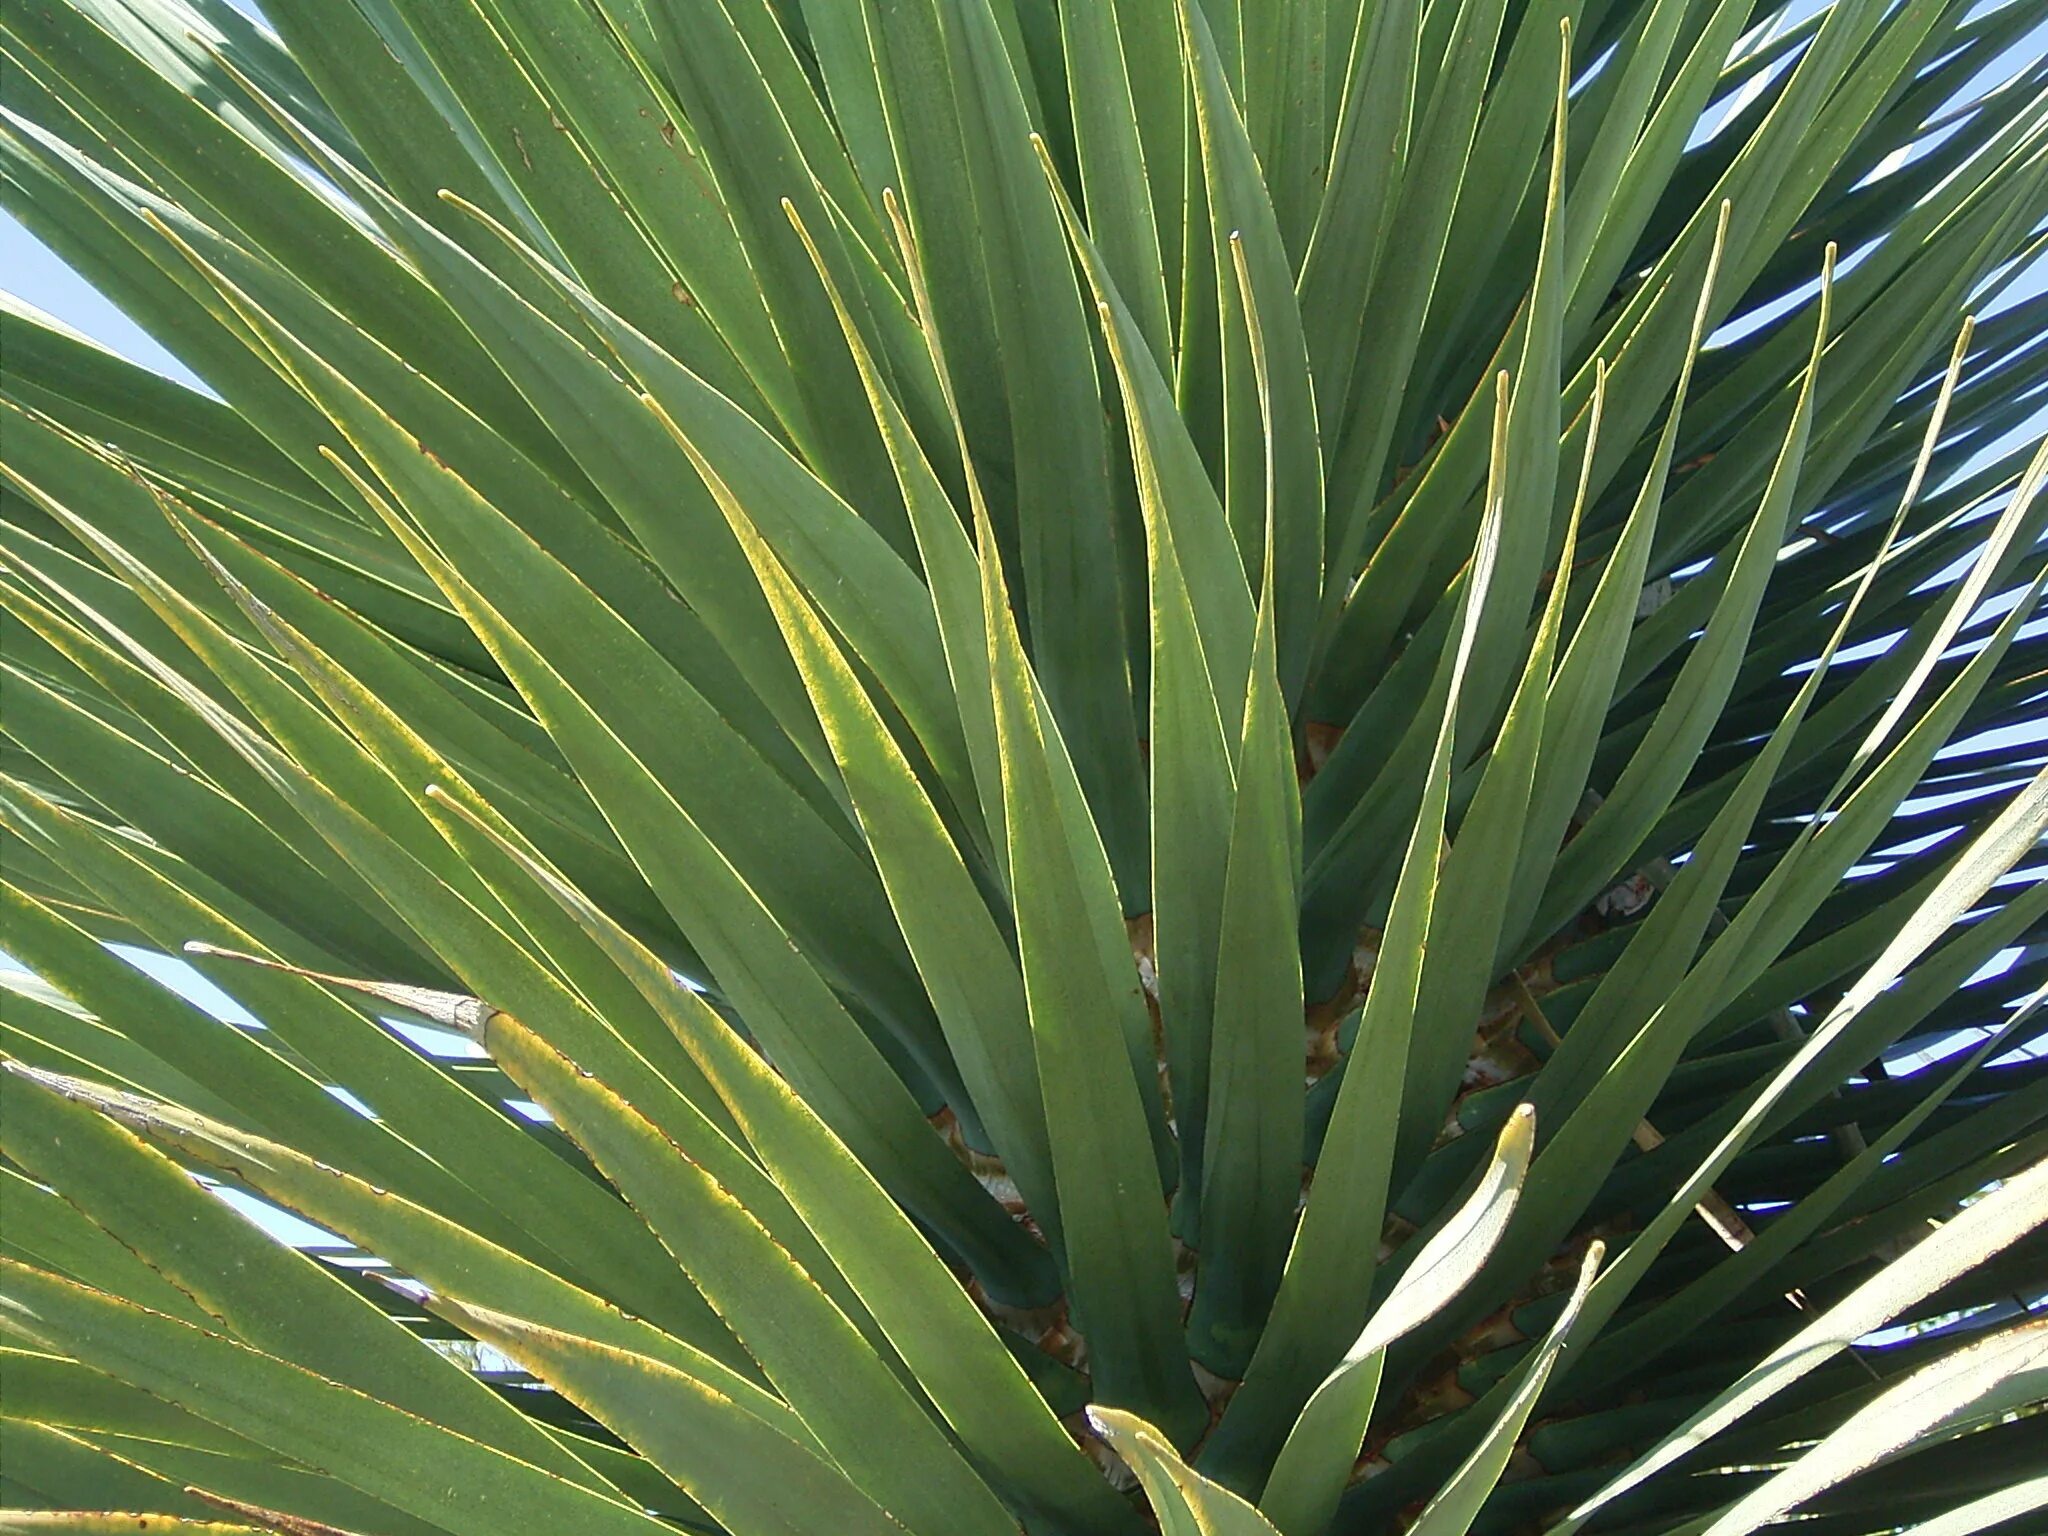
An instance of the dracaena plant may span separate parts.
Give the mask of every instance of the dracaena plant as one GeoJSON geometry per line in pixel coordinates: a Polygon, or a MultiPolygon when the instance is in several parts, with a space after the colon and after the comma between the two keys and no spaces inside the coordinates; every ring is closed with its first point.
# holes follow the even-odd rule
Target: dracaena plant
{"type": "Polygon", "coordinates": [[[2048,56],[2025,0],[264,0],[265,25],[218,0],[9,0],[0,160],[6,207],[204,381],[173,383],[12,302],[4,332],[5,853],[3,1531],[814,1536],[1242,1536],[1490,1532],[2015,1531],[2043,1507],[2044,1252],[2043,837],[2044,325],[2048,56]]]}

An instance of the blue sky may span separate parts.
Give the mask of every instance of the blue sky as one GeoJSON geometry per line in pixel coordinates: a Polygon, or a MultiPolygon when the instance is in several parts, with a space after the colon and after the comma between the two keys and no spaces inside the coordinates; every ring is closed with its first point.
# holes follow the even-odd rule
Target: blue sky
{"type": "Polygon", "coordinates": [[[0,265],[6,290],[121,354],[190,385],[199,382],[188,370],[9,215],[0,212],[0,265]]]}

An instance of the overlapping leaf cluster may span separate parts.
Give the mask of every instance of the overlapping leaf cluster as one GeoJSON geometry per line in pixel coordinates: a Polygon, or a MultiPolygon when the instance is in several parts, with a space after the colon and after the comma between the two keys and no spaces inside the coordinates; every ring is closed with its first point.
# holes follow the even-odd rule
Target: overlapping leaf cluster
{"type": "Polygon", "coordinates": [[[11,212],[180,357],[206,393],[142,371],[16,303],[2,310],[5,867],[4,1294],[5,1531],[644,1532],[1252,1536],[1554,1528],[1740,1534],[1799,1510],[1815,1532],[2000,1528],[2048,1502],[2048,1464],[2020,1409],[2042,1395],[2043,1093],[2043,627],[2047,296],[2026,296],[2048,209],[2048,57],[2022,0],[267,0],[265,28],[221,0],[12,0],[1,23],[0,189],[11,212]],[[198,1004],[121,955],[184,950],[212,988],[198,1004]]]}

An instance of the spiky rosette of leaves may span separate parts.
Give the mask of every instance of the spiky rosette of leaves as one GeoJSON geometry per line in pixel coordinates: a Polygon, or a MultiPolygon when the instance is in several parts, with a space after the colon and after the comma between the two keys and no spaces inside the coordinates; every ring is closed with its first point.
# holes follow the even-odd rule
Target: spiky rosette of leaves
{"type": "Polygon", "coordinates": [[[1738,1535],[1796,1512],[1813,1532],[2016,1530],[2048,1497],[2024,1407],[2042,1391],[2043,921],[2042,402],[2048,71],[2034,6],[1934,0],[266,0],[262,25],[220,0],[13,0],[0,22],[6,207],[176,355],[203,389],[147,373],[18,303],[4,307],[4,478],[6,988],[3,1531],[648,1532],[662,1525],[754,1536],[1251,1536],[1554,1529],[1738,1535]]]}

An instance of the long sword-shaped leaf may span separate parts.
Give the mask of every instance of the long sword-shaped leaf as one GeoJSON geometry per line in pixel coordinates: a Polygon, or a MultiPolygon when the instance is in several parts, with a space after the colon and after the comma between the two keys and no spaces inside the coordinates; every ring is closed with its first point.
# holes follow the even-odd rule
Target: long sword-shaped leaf
{"type": "Polygon", "coordinates": [[[736,527],[774,607],[827,734],[908,944],[928,987],[977,1112],[1056,1255],[1061,1251],[1059,1211],[1023,981],[994,914],[845,655],[735,502],[729,503],[736,527]]]}
{"type": "Polygon", "coordinates": [[[1294,757],[1277,657],[1275,590],[1269,568],[1253,650],[1244,716],[1236,756],[1236,794],[1219,910],[1203,1192],[1197,1244],[1201,1254],[1189,1327],[1189,1349],[1219,1376],[1240,1377],[1252,1353],[1280,1281],[1300,1195],[1302,980],[1297,948],[1300,831],[1294,757]]]}
{"type": "Polygon", "coordinates": [[[1505,8],[1497,0],[1465,0],[1454,24],[1459,43],[1434,81],[1425,107],[1418,102],[1413,140],[1404,165],[1400,202],[1391,227],[1405,231],[1403,260],[1377,262],[1372,269],[1372,288],[1358,335],[1371,339],[1360,346],[1351,399],[1341,415],[1333,409],[1324,429],[1330,440],[1331,483],[1345,487],[1345,500],[1331,506],[1326,523],[1325,613],[1342,601],[1365,552],[1367,517],[1384,479],[1407,370],[1419,341],[1429,293],[1433,289],[1479,116],[1483,83],[1505,8]]]}
{"type": "MultiPolygon", "coordinates": [[[[981,620],[979,570],[954,500],[876,363],[817,254],[813,259],[835,307],[895,471],[914,536],[953,698],[952,710],[970,771],[952,787],[955,810],[984,860],[994,856],[990,826],[1000,827],[1000,769],[996,751],[992,701],[987,680],[985,626],[981,620]]],[[[921,325],[929,329],[928,292],[922,268],[892,193],[884,195],[885,207],[899,241],[921,325]]],[[[955,448],[964,460],[967,456],[951,383],[941,356],[933,354],[940,389],[955,427],[955,448]]],[[[970,464],[964,471],[969,499],[981,497],[979,478],[970,464]]],[[[787,211],[809,247],[809,235],[791,204],[787,211]]],[[[921,622],[914,614],[897,616],[899,621],[921,622]]]]}
{"type": "MultiPolygon", "coordinates": [[[[1468,1050],[1467,1021],[1483,1011],[1486,991],[1496,977],[1489,958],[1497,952],[1509,892],[1500,880],[1496,851],[1521,839],[1542,749],[1552,669],[1564,615],[1595,437],[1590,435],[1580,481],[1580,498],[1572,510],[1552,578],[1552,588],[1532,638],[1522,671],[1445,865],[1421,983],[1403,1093],[1402,1126],[1394,1176],[1398,1185],[1426,1151],[1455,1092],[1468,1050]]],[[[1597,389],[1591,409],[1597,419],[1605,399],[1597,389]]]]}
{"type": "Polygon", "coordinates": [[[1274,1527],[1259,1511],[1226,1488],[1187,1466],[1157,1429],[1132,1413],[1112,1408],[1090,1408],[1089,1423],[1132,1468],[1144,1488],[1164,1536],[1274,1536],[1274,1527]]]}
{"type": "MultiPolygon", "coordinates": [[[[713,658],[685,657],[686,675],[759,742],[773,744],[774,727],[764,732],[755,721],[763,708],[800,751],[818,757],[815,729],[801,714],[801,693],[773,639],[773,627],[709,495],[657,421],[634,409],[635,393],[600,356],[445,238],[415,221],[401,226],[414,259],[448,292],[474,332],[488,338],[511,379],[548,419],[637,541],[716,641],[713,658]]],[[[458,204],[538,282],[557,291],[589,317],[612,347],[650,358],[763,438],[767,433],[626,321],[472,205],[458,204]]]]}
{"type": "MultiPolygon", "coordinates": [[[[1734,1422],[1833,1355],[1886,1322],[1903,1307],[1933,1291],[2048,1220],[2048,1164],[2030,1170],[1968,1208],[1778,1348],[1718,1398],[1573,1513],[1573,1525],[1734,1422]]],[[[2048,776],[2038,779],[1972,850],[1976,856],[1958,867],[1916,921],[1836,1011],[1845,1019],[1889,984],[1908,959],[1978,895],[2002,867],[2018,857],[2048,823],[2048,776]]],[[[1701,1172],[1711,1179],[1726,1153],[1705,1163],[1701,1172]]],[[[1781,1082],[1796,1073],[1797,1061],[1780,1074],[1781,1082]]]]}
{"type": "MultiPolygon", "coordinates": [[[[1134,95],[1130,51],[1145,46],[1145,22],[1139,20],[1128,43],[1124,34],[1127,13],[1134,21],[1140,12],[1164,13],[1166,6],[1156,0],[1142,0],[1137,4],[1061,7],[1060,21],[1075,114],[1074,138],[1090,232],[1102,251],[1104,267],[1132,310],[1138,330],[1160,368],[1172,365],[1172,335],[1161,223],[1179,221],[1170,183],[1162,180],[1156,197],[1134,95]]],[[[1158,62],[1139,53],[1138,68],[1158,62]]],[[[1179,230],[1173,230],[1172,245],[1178,246],[1179,230]]]]}
{"type": "Polygon", "coordinates": [[[1041,156],[1093,291],[1122,393],[1146,534],[1151,639],[1150,744],[1152,826],[1152,957],[1180,1145],[1181,1181],[1175,1193],[1177,1226],[1184,1233],[1197,1232],[1207,1144],[1210,1045],[1221,911],[1234,788],[1233,741],[1223,722],[1242,720],[1254,622],[1244,565],[1223,510],[1172,396],[1167,377],[1156,364],[1041,146],[1041,156]]]}
{"type": "Polygon", "coordinates": [[[207,1314],[191,1299],[55,1193],[19,1173],[8,1170],[0,1183],[7,1205],[7,1231],[0,1241],[8,1255],[185,1321],[204,1325],[207,1314]]]}
{"type": "MultiPolygon", "coordinates": [[[[1243,1384],[1203,1452],[1203,1463],[1234,1484],[1253,1487],[1281,1450],[1309,1395],[1314,1372],[1328,1373],[1363,1326],[1390,1187],[1399,1105],[1374,1100],[1377,1081],[1402,1082],[1441,867],[1455,737],[1456,701],[1499,549],[1498,503],[1484,524],[1475,550],[1456,647],[1439,666],[1438,696],[1449,706],[1439,717],[1416,814],[1373,978],[1304,1211],[1295,1233],[1278,1295],[1243,1384]]],[[[1496,445],[1504,446],[1506,400],[1496,410],[1496,445]]]]}
{"type": "MultiPolygon", "coordinates": [[[[815,968],[718,849],[581,697],[450,569],[430,563],[528,692],[542,718],[554,725],[593,774],[602,770],[615,814],[665,902],[680,911],[722,985],[728,987],[780,1066],[805,1088],[919,1210],[946,1227],[952,1240],[968,1245],[991,1282],[1031,1293],[1044,1286],[1043,1256],[976,1185],[927,1125],[905,1086],[815,968]],[[820,1036],[827,1031],[837,1037],[828,1053],[820,1036]]],[[[422,559],[435,562],[423,544],[422,559]]]]}
{"type": "Polygon", "coordinates": [[[700,180],[702,171],[667,111],[606,47],[569,49],[549,66],[558,79],[583,73],[562,109],[593,141],[608,130],[614,152],[623,147],[621,180],[639,209],[629,211],[605,179],[595,174],[583,141],[556,126],[563,117],[475,0],[450,5],[394,0],[367,13],[394,52],[407,47],[430,60],[488,145],[487,150],[584,281],[684,360],[725,376],[745,379],[780,411],[794,411],[795,386],[759,292],[750,278],[728,215],[700,180]],[[719,358],[728,347],[739,367],[719,358]]]}
{"type": "Polygon", "coordinates": [[[0,1081],[6,1107],[4,1145],[10,1158],[61,1187],[97,1222],[198,1301],[226,1330],[255,1347],[292,1351],[300,1364],[597,1491],[615,1492],[520,1414],[323,1271],[313,1260],[273,1240],[197,1185],[175,1164],[132,1134],[24,1071],[10,1070],[0,1081]],[[297,1336],[310,1322],[318,1342],[309,1349],[297,1336]]]}
{"type": "MultiPolygon", "coordinates": [[[[309,385],[320,389],[385,475],[392,478],[413,515],[427,514],[425,525],[445,548],[462,551],[465,569],[491,573],[494,587],[519,598],[521,607],[535,601],[534,582],[553,588],[541,607],[566,618],[567,608],[581,608],[587,620],[610,632],[637,660],[631,664],[642,686],[677,690],[678,707],[688,707],[689,689],[679,675],[653,663],[619,621],[545,551],[491,516],[487,506],[461,478],[405,442],[405,434],[347,383],[304,350],[294,350],[295,361],[309,385]]],[[[640,724],[648,719],[645,697],[603,709],[599,736],[576,739],[614,743],[613,751],[628,749],[613,732],[624,732],[632,749],[659,762],[690,739],[671,731],[649,732],[640,724]]],[[[744,811],[752,796],[716,794],[702,776],[669,773],[663,787],[688,783],[705,795],[698,813],[724,819],[730,833],[750,828],[749,836],[792,836],[802,823],[774,813],[762,818],[744,811]]],[[[879,909],[869,914],[885,925],[872,936],[878,942],[859,946],[863,959],[853,959],[853,928],[840,919],[823,925],[809,938],[827,951],[837,950],[858,970],[869,971],[890,948],[888,922],[879,883],[855,861],[848,871],[855,888],[867,884],[879,909]]],[[[573,697],[576,711],[591,710],[579,694],[562,695],[563,681],[553,673],[554,662],[577,667],[573,686],[603,700],[621,701],[630,690],[623,676],[607,667],[585,672],[578,658],[590,656],[587,641],[547,647],[547,672],[527,675],[553,677],[558,699],[573,697]]],[[[892,1017],[917,1035],[929,1030],[928,1041],[941,1055],[927,1058],[928,1067],[948,1076],[936,1028],[914,975],[902,974],[885,988],[893,993],[892,1017]]],[[[776,866],[789,874],[835,847],[835,833],[820,825],[805,855],[790,854],[753,872],[758,880],[776,866]]],[[[466,582],[436,556],[415,551],[445,585],[466,582]]],[[[747,767],[749,760],[720,752],[713,755],[725,770],[747,767]]],[[[374,491],[362,488],[379,515],[397,515],[374,491]]],[[[474,626],[482,622],[474,595],[461,600],[474,626]]],[[[409,524],[392,521],[393,530],[410,543],[418,538],[409,524]]],[[[679,887],[667,881],[660,891],[666,901],[675,897],[679,887]]],[[[527,634],[501,643],[528,650],[527,634]]],[[[716,733],[722,726],[706,711],[703,723],[716,733]]],[[[597,782],[616,783],[614,776],[597,775],[597,782]]],[[[290,339],[277,332],[278,344],[290,347],[290,339]]],[[[793,805],[785,808],[800,819],[804,814],[793,805]]],[[[905,954],[901,971],[911,969],[905,954]]]]}
{"type": "Polygon", "coordinates": [[[1372,293],[1376,269],[1392,230],[1409,142],[1421,9],[1415,0],[1375,0],[1354,25],[1349,54],[1343,57],[1343,96],[1331,149],[1326,184],[1299,278],[1300,308],[1320,410],[1332,425],[1345,419],[1358,352],[1354,340],[1372,293]]]}
{"type": "MultiPolygon", "coordinates": [[[[1604,1070],[1544,1154],[1547,1172],[1565,1177],[1539,1177],[1502,1252],[1502,1267],[1525,1262],[1543,1242],[1536,1231],[1559,1232],[1561,1211],[1585,1207],[1565,1170],[1586,1165],[1588,1138],[1619,1140],[1619,1128],[1648,1109],[1656,1084],[1667,1081],[1678,1054],[1725,988],[1738,987],[1760,971],[1765,957],[1776,954],[1887,820],[1953,725],[1952,712],[1974,696],[2048,578],[2038,577],[2029,592],[1909,736],[1817,833],[1810,822],[1761,888],[1604,1070]]],[[[1812,1059],[1846,1030],[1857,1014],[2020,857],[2048,815],[2042,779],[2036,778],[1978,835],[1888,945],[1758,1099],[1751,1101],[1688,1189],[1687,1209],[1698,1200],[1812,1059]]],[[[1590,1306],[1602,1321],[1684,1219],[1684,1210],[1668,1208],[1658,1214],[1600,1282],[1590,1306]]],[[[1840,628],[1751,772],[1764,779],[1807,706],[1842,632],[1840,628]]],[[[1754,813],[1751,805],[1732,800],[1686,873],[1729,861],[1727,846],[1754,813]]]]}
{"type": "Polygon", "coordinates": [[[1707,1536],[1745,1536],[1889,1456],[1898,1455],[1967,1414],[2008,1412],[2038,1403],[2048,1380],[2048,1319],[2024,1322],[1956,1350],[1893,1385],[1859,1409],[1791,1465],[1746,1495],[1707,1528],[1707,1536]]]}
{"type": "MultiPolygon", "coordinates": [[[[1323,455],[1316,402],[1289,259],[1252,143],[1229,92],[1202,7],[1193,0],[1181,0],[1179,8],[1200,133],[1223,340],[1224,504],[1247,571],[1257,572],[1261,558],[1272,559],[1281,686],[1289,701],[1300,698],[1323,584],[1323,455]]],[[[1306,95],[1303,81],[1294,80],[1293,92],[1306,95]]]]}
{"type": "MultiPolygon", "coordinates": [[[[558,1330],[660,1361],[705,1383],[759,1417],[809,1445],[816,1443],[791,1410],[756,1381],[675,1337],[584,1290],[410,1201],[317,1162],[289,1146],[236,1130],[180,1108],[45,1073],[33,1077],[52,1091],[76,1099],[179,1155],[218,1171],[324,1228],[346,1235],[437,1296],[494,1310],[508,1311],[558,1330]]],[[[119,1293],[154,1305],[155,1297],[125,1286],[119,1293]]]]}
{"type": "MultiPolygon", "coordinates": [[[[76,7],[51,4],[9,13],[8,29],[34,57],[44,60],[88,99],[119,107],[107,121],[123,119],[133,127],[115,132],[173,189],[197,208],[283,261],[353,321],[391,346],[417,342],[433,355],[427,371],[488,408],[504,408],[503,380],[435,293],[416,276],[386,261],[366,232],[292,170],[281,153],[253,143],[163,77],[76,7]]],[[[514,405],[507,420],[524,414],[514,405]]]]}
{"type": "MultiPolygon", "coordinates": [[[[1467,743],[1483,739],[1521,667],[1529,610],[1553,551],[1565,541],[1558,514],[1570,509],[1558,493],[1563,236],[1562,209],[1567,159],[1568,94],[1571,81],[1571,35],[1568,21],[1559,42],[1548,181],[1542,239],[1529,297],[1522,318],[1522,347],[1514,369],[1506,448],[1502,544],[1499,569],[1475,645],[1461,710],[1469,717],[1460,728],[1467,743]]],[[[1362,585],[1354,601],[1390,600],[1369,582],[1362,585]]],[[[1589,426],[1588,444],[1598,443],[1589,426]]],[[[1589,473],[1593,447],[1586,450],[1589,473]]],[[[1560,581],[1570,565],[1559,566],[1560,581]]]]}
{"type": "Polygon", "coordinates": [[[354,1486],[459,1536],[480,1536],[528,1521],[558,1521],[596,1536],[614,1532],[650,1536],[662,1523],[621,1502],[566,1483],[536,1467],[246,1346],[8,1260],[0,1260],[0,1329],[63,1350],[299,1460],[333,1467],[354,1486]]]}
{"type": "Polygon", "coordinates": [[[1905,1536],[1976,1536],[1980,1533],[1998,1530],[2023,1517],[2048,1507],[2048,1475],[2029,1478],[1960,1505],[1938,1516],[1908,1528],[1905,1536]]]}
{"type": "MultiPolygon", "coordinates": [[[[1897,1160],[1896,1155],[1932,1115],[1968,1084],[1986,1061],[2003,1053],[2006,1044],[2048,1001],[2048,992],[2036,992],[1919,1100],[1838,1171],[1738,1251],[1693,1282],[1647,1308],[1620,1327],[1612,1327],[1581,1362],[1579,1381],[1612,1373],[1616,1366],[1666,1352],[1719,1314],[1839,1215],[1881,1167],[1897,1160]]],[[[1947,950],[1914,971],[1892,999],[1927,980],[1948,989],[1982,964],[1976,944],[1961,947],[1961,968],[1946,963],[1947,950]]],[[[2007,914],[2018,916],[2020,928],[2048,907],[2048,886],[2037,901],[2019,901],[1989,925],[1987,955],[2001,948],[2007,914]]]]}
{"type": "Polygon", "coordinates": [[[319,1082],[242,1031],[225,1028],[191,1004],[162,989],[108,951],[60,913],[9,884],[0,884],[0,910],[7,913],[8,952],[85,1010],[103,1020],[121,1020],[124,1033],[174,1067],[209,1085],[251,1125],[300,1137],[321,1156],[341,1166],[355,1166],[397,1188],[418,1188],[421,1177],[416,1156],[382,1130],[325,1094],[319,1082]]]}
{"type": "MultiPolygon", "coordinates": [[[[1041,685],[1061,727],[1120,885],[1132,903],[1146,887],[1143,788],[1130,686],[1125,656],[1122,564],[1135,565],[1136,551],[1119,548],[1115,503],[1093,346],[1056,209],[1033,161],[1029,118],[987,0],[934,6],[946,72],[958,101],[960,142],[980,223],[981,259],[987,266],[1014,448],[1021,607],[1041,685]]],[[[909,187],[912,214],[917,214],[919,182],[913,175],[909,187]]],[[[966,360],[955,358],[952,373],[959,378],[966,360]]]]}
{"type": "Polygon", "coordinates": [[[1820,360],[1828,335],[1827,293],[1834,263],[1831,251],[1824,265],[1822,295],[1811,357],[1769,484],[1746,534],[1723,558],[1729,561],[1728,584],[1705,633],[1689,657],[1652,734],[1646,738],[1592,820],[1559,856],[1533,926],[1546,932],[1558,925],[1568,904],[1574,909],[1630,852],[1648,826],[1640,824],[1645,809],[1674,795],[1726,696],[1782,541],[1812,423],[1820,360]],[[1590,868],[1604,860],[1603,873],[1595,880],[1590,868]]]}
{"type": "Polygon", "coordinates": [[[1420,1536],[1466,1536],[1498,1482],[1568,1340],[1605,1252],[1605,1244],[1597,1239],[1589,1244],[1573,1288],[1550,1330],[1524,1367],[1513,1396],[1489,1428],[1478,1446],[1421,1512],[1412,1528],[1420,1536]]]}
{"type": "Polygon", "coordinates": [[[1007,1491],[1024,1506],[1087,1529],[1133,1530],[1135,1519],[1078,1451],[992,1329],[903,1211],[832,1132],[813,1106],[797,1094],[695,993],[683,987],[657,957],[556,876],[527,860],[528,873],[598,940],[666,1019],[728,1104],[762,1161],[850,1281],[933,1402],[978,1461],[1001,1477],[1007,1491]]]}
{"type": "MultiPolygon", "coordinates": [[[[766,7],[724,4],[719,0],[656,0],[646,8],[667,67],[741,238],[751,278],[790,357],[802,411],[795,434],[822,475],[888,529],[908,542],[890,470],[871,416],[861,405],[858,378],[809,257],[781,210],[784,200],[794,200],[841,281],[841,291],[879,349],[878,319],[888,316],[855,281],[854,256],[827,215],[823,178],[841,191],[843,209],[864,219],[879,244],[879,224],[865,199],[851,196],[844,152],[825,124],[766,7]],[[781,63],[788,101],[779,101],[763,69],[781,63]],[[751,10],[754,39],[747,38],[729,17],[751,10]],[[810,127],[809,146],[799,145],[794,128],[810,127]]],[[[906,323],[897,303],[896,326],[906,323]]]]}
{"type": "Polygon", "coordinates": [[[1546,729],[1502,927],[1503,957],[1522,942],[1571,815],[1580,803],[1597,742],[1597,725],[1611,696],[1638,601],[1666,480],[1676,448],[1680,419],[1707,322],[1729,210],[1725,205],[1694,315],[1692,332],[1668,416],[1640,490],[1559,667],[1545,715],[1546,729]]]}
{"type": "MultiPolygon", "coordinates": [[[[506,1015],[496,1015],[483,1035],[494,1056],[592,1157],[685,1268],[848,1479],[913,1530],[944,1523],[964,1532],[1001,1533],[1011,1525],[1000,1506],[873,1347],[735,1195],[609,1089],[506,1015]]],[[[585,1407],[616,1425],[619,1411],[600,1376],[580,1394],[585,1407]]],[[[755,1482],[762,1467],[752,1460],[729,1468],[732,1478],[755,1482]]],[[[702,1500],[710,1491],[700,1482],[688,1487],[702,1500]]]]}
{"type": "Polygon", "coordinates": [[[1158,1089],[1148,1021],[1106,857],[1059,734],[1022,650],[988,529],[983,528],[983,595],[992,661],[1008,835],[1008,862],[1020,956],[1058,1189],[1074,1310],[1090,1341],[1097,1396],[1129,1403],[1188,1437],[1205,1416],[1179,1325],[1179,1298],[1150,1121],[1158,1120],[1158,1089]]]}
{"type": "Polygon", "coordinates": [[[1364,1438],[1381,1379],[1386,1348],[1451,1301],[1466,1282],[1482,1270],[1511,1217],[1534,1146],[1534,1116],[1524,1105],[1505,1125],[1482,1182],[1456,1214],[1422,1246],[1345,1357],[1310,1398],[1289,1435],[1260,1499],[1260,1507],[1286,1536],[1311,1536],[1323,1530],[1333,1515],[1364,1438]]]}
{"type": "Polygon", "coordinates": [[[523,1363],[647,1456],[738,1536],[797,1536],[820,1529],[845,1530],[855,1536],[891,1536],[901,1528],[832,1464],[697,1381],[658,1362],[499,1314],[449,1304],[447,1310],[476,1336],[523,1363]]]}

